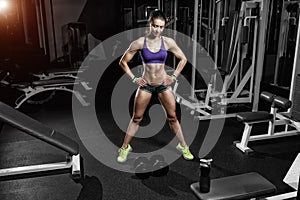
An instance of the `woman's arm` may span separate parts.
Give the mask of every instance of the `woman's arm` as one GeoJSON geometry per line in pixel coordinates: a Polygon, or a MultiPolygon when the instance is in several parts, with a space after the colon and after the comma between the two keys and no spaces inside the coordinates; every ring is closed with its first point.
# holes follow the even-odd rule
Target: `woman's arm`
{"type": "Polygon", "coordinates": [[[187,61],[187,60],[184,54],[180,48],[172,38],[165,38],[165,39],[167,46],[168,51],[172,52],[179,61],[179,62],[172,76],[168,76],[164,82],[163,85],[169,85],[176,81],[177,77],[179,76],[185,65],[187,61]]]}
{"type": "Polygon", "coordinates": [[[180,48],[172,38],[167,38],[168,50],[174,54],[177,59],[179,59],[179,62],[173,74],[177,78],[183,69],[187,61],[186,57],[180,48]]]}
{"type": "Polygon", "coordinates": [[[131,71],[128,65],[128,63],[134,56],[140,48],[139,39],[134,41],[133,41],[123,55],[120,60],[119,63],[120,66],[127,75],[133,80],[135,77],[133,73],[131,71]]]}

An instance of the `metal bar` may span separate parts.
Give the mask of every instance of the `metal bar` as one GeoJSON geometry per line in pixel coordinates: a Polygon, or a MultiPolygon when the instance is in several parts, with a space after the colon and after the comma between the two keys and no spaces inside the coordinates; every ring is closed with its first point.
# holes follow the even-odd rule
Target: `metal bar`
{"type": "Polygon", "coordinates": [[[284,49],[284,44],[285,38],[287,33],[285,27],[287,26],[286,23],[287,14],[285,10],[286,10],[286,6],[283,2],[281,14],[281,18],[280,27],[278,47],[276,60],[275,67],[274,80],[273,84],[276,85],[277,85],[278,78],[279,64],[279,58],[283,55],[284,49]]]}
{"type": "MultiPolygon", "coordinates": [[[[219,33],[220,29],[221,11],[221,7],[222,1],[216,1],[216,19],[215,26],[214,45],[214,69],[217,70],[218,68],[218,59],[219,53],[218,55],[219,47],[219,33]]],[[[215,73],[213,76],[213,89],[211,90],[215,91],[217,77],[216,79],[216,74],[215,73]]]]}
{"type": "Polygon", "coordinates": [[[260,90],[260,84],[263,70],[264,62],[265,49],[266,37],[266,32],[268,19],[267,15],[268,16],[270,0],[266,0],[262,2],[264,4],[260,3],[261,12],[260,15],[261,18],[259,30],[258,45],[259,45],[257,54],[256,71],[255,76],[253,104],[252,110],[257,112],[258,108],[260,90]]]}
{"type": "MultiPolygon", "coordinates": [[[[202,48],[201,44],[202,36],[201,38],[202,34],[202,27],[204,23],[203,22],[204,17],[203,16],[203,0],[200,0],[200,8],[199,17],[199,21],[198,26],[199,24],[198,31],[199,29],[198,33],[198,37],[200,45],[200,48],[202,48]]],[[[199,10],[199,5],[197,7],[199,10]]]]}
{"type": "Polygon", "coordinates": [[[240,143],[243,147],[247,147],[248,145],[248,143],[250,136],[252,128],[252,125],[246,124],[245,123],[244,131],[242,136],[241,143],[240,143]]]}
{"type": "Polygon", "coordinates": [[[294,192],[290,192],[277,195],[264,198],[264,200],[275,200],[290,199],[295,198],[297,195],[297,191],[292,191],[294,192]]]}
{"type": "Polygon", "coordinates": [[[256,60],[257,44],[258,28],[259,20],[257,16],[255,19],[254,37],[253,47],[252,56],[252,61],[251,68],[253,69],[252,72],[250,82],[250,89],[249,93],[250,101],[252,101],[252,97],[254,85],[255,66],[256,60]]]}
{"type": "Polygon", "coordinates": [[[234,80],[235,78],[234,90],[236,89],[239,83],[239,76],[242,70],[241,67],[241,62],[242,54],[241,50],[242,48],[242,44],[239,42],[238,44],[236,58],[237,56],[236,64],[238,67],[238,74],[237,72],[235,76],[234,80]]]}
{"type": "MultiPolygon", "coordinates": [[[[87,106],[90,105],[89,103],[85,101],[82,95],[77,91],[70,89],[67,88],[62,86],[63,85],[57,85],[57,87],[54,86],[56,85],[51,85],[51,87],[47,88],[40,87],[36,87],[36,89],[34,89],[30,90],[30,93],[24,92],[26,93],[24,97],[20,102],[16,102],[16,104],[15,109],[19,109],[23,103],[27,101],[28,99],[37,94],[41,92],[50,91],[57,91],[55,90],[66,91],[72,93],[73,93],[83,106],[87,106]]],[[[74,83],[70,84],[68,85],[74,85],[74,83]]],[[[74,82],[77,84],[79,83],[74,82]]]]}
{"type": "Polygon", "coordinates": [[[44,38],[44,49],[45,55],[48,55],[50,59],[50,53],[49,40],[47,24],[46,15],[46,8],[45,10],[46,4],[45,6],[46,2],[45,1],[39,0],[40,4],[41,14],[42,26],[44,38]]]}
{"type": "Polygon", "coordinates": [[[174,16],[174,28],[172,29],[176,30],[174,32],[174,38],[176,42],[176,35],[177,31],[176,33],[177,27],[177,14],[178,0],[174,0],[174,12],[173,10],[174,16]]]}
{"type": "Polygon", "coordinates": [[[211,108],[203,103],[201,105],[200,101],[199,103],[194,103],[194,104],[188,101],[182,97],[178,94],[175,94],[176,98],[176,101],[181,104],[184,105],[192,110],[193,110],[200,113],[200,114],[207,115],[211,115],[211,114],[203,110],[204,109],[209,109],[211,108]]]}
{"type": "Polygon", "coordinates": [[[158,0],[158,4],[157,2],[158,6],[158,9],[161,10],[161,0],[158,0]]]}
{"type": "Polygon", "coordinates": [[[49,171],[64,169],[70,168],[72,166],[72,162],[68,162],[64,161],[66,162],[61,162],[45,164],[36,165],[17,167],[2,169],[0,169],[0,177],[7,176],[24,174],[49,171]]]}
{"type": "MultiPolygon", "coordinates": [[[[300,52],[299,48],[300,44],[300,19],[298,19],[298,26],[296,42],[295,53],[293,64],[292,78],[290,88],[289,100],[292,100],[293,102],[295,90],[296,75],[300,73],[300,52]]],[[[293,108],[293,104],[292,106],[288,111],[289,112],[291,112],[292,107],[293,108]]],[[[300,12],[298,12],[298,18],[300,18],[300,12]]]]}
{"type": "Polygon", "coordinates": [[[38,37],[39,47],[41,48],[45,47],[42,45],[44,44],[43,41],[43,33],[41,25],[40,12],[41,12],[39,4],[39,1],[37,0],[35,0],[35,4],[36,16],[37,21],[38,37]]]}
{"type": "Polygon", "coordinates": [[[242,98],[230,99],[226,99],[226,104],[239,103],[251,103],[251,101],[250,97],[240,97],[242,98]]]}
{"type": "MultiPolygon", "coordinates": [[[[192,77],[191,83],[192,87],[191,88],[191,94],[190,98],[195,99],[195,84],[196,68],[196,64],[197,46],[197,40],[198,22],[198,7],[199,1],[197,0],[195,0],[194,5],[194,22],[193,27],[194,25],[193,38],[193,47],[192,64],[192,77]]],[[[202,4],[201,5],[202,7],[202,4]]]]}
{"type": "Polygon", "coordinates": [[[43,46],[42,44],[44,50],[44,54],[47,55],[48,52],[47,47],[46,41],[47,35],[45,33],[45,27],[44,20],[43,18],[44,14],[42,6],[42,4],[41,0],[38,0],[39,10],[39,16],[41,28],[42,42],[43,46]]]}
{"type": "MultiPolygon", "coordinates": [[[[225,77],[228,77],[227,83],[224,85],[223,90],[224,94],[226,92],[234,79],[238,73],[239,67],[237,62],[232,70],[230,75],[225,77]]],[[[225,84],[225,81],[224,82],[225,84]]]]}
{"type": "Polygon", "coordinates": [[[264,134],[260,135],[255,135],[250,137],[249,140],[250,141],[254,141],[268,139],[278,138],[282,137],[291,136],[299,135],[299,132],[296,130],[291,130],[293,131],[285,132],[286,131],[274,133],[273,135],[264,134]]]}
{"type": "Polygon", "coordinates": [[[212,92],[212,87],[214,86],[210,83],[207,85],[207,89],[205,101],[205,105],[209,105],[210,100],[210,96],[212,92]]]}
{"type": "MultiPolygon", "coordinates": [[[[28,24],[28,16],[27,12],[28,12],[26,8],[26,3],[25,1],[21,1],[21,5],[22,17],[23,27],[24,31],[25,43],[28,44],[31,42],[30,39],[28,24]]],[[[8,21],[7,20],[7,15],[3,15],[5,16],[5,21],[8,21]]],[[[4,22],[6,23],[8,22],[6,22],[4,22]]]]}
{"type": "MultiPolygon", "coordinates": [[[[238,86],[235,90],[232,96],[231,97],[232,99],[237,98],[239,94],[240,94],[242,90],[245,86],[248,81],[253,75],[253,67],[250,67],[245,75],[238,86]]],[[[250,95],[251,97],[251,94],[250,95]]]]}
{"type": "Polygon", "coordinates": [[[53,6],[53,2],[54,1],[50,0],[50,4],[51,18],[52,27],[53,41],[54,45],[55,59],[57,59],[57,50],[56,39],[55,26],[54,17],[53,6]]]}
{"type": "Polygon", "coordinates": [[[207,34],[205,40],[206,45],[205,45],[207,48],[207,52],[210,54],[211,53],[210,50],[211,52],[210,47],[211,37],[211,33],[212,25],[211,27],[212,19],[212,4],[215,2],[211,1],[205,1],[208,2],[209,6],[208,7],[208,30],[206,32],[207,34]]]}
{"type": "MultiPolygon", "coordinates": [[[[174,5],[173,12],[174,22],[173,31],[174,29],[173,34],[173,38],[176,42],[177,34],[177,14],[178,0],[174,0],[174,5]]],[[[173,57],[173,65],[174,67],[176,63],[176,59],[174,55],[173,57]]]]}
{"type": "Polygon", "coordinates": [[[199,116],[195,117],[196,119],[201,120],[206,120],[221,119],[228,118],[232,118],[236,117],[237,114],[233,113],[231,114],[217,114],[211,115],[199,116]]]}

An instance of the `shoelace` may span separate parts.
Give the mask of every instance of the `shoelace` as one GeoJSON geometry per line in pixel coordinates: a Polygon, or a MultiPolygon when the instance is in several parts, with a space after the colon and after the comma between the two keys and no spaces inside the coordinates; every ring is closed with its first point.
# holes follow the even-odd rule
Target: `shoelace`
{"type": "Polygon", "coordinates": [[[189,150],[190,149],[186,147],[184,148],[183,149],[183,153],[186,154],[190,154],[189,150]]]}
{"type": "Polygon", "coordinates": [[[125,149],[119,149],[120,156],[123,157],[127,154],[126,153],[125,149]]]}

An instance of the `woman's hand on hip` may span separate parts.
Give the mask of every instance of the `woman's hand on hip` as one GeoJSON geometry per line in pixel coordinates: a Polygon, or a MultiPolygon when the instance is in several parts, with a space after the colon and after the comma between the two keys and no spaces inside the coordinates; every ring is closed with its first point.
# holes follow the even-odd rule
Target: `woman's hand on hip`
{"type": "Polygon", "coordinates": [[[172,77],[174,76],[170,76],[168,75],[162,84],[163,85],[168,86],[166,85],[171,85],[172,83],[176,81],[177,80],[172,77]]]}
{"type": "Polygon", "coordinates": [[[139,78],[135,77],[133,80],[133,83],[135,83],[139,85],[140,86],[146,86],[147,84],[147,82],[141,77],[137,77],[139,78]]]}

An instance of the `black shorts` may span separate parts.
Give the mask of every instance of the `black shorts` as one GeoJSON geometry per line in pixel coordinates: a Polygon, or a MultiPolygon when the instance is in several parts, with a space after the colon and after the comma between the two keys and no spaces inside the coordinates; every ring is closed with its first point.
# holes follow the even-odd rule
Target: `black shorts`
{"type": "Polygon", "coordinates": [[[155,86],[148,84],[145,86],[141,86],[138,88],[149,93],[161,93],[170,88],[170,87],[168,84],[167,86],[163,85],[159,85],[155,86]]]}

